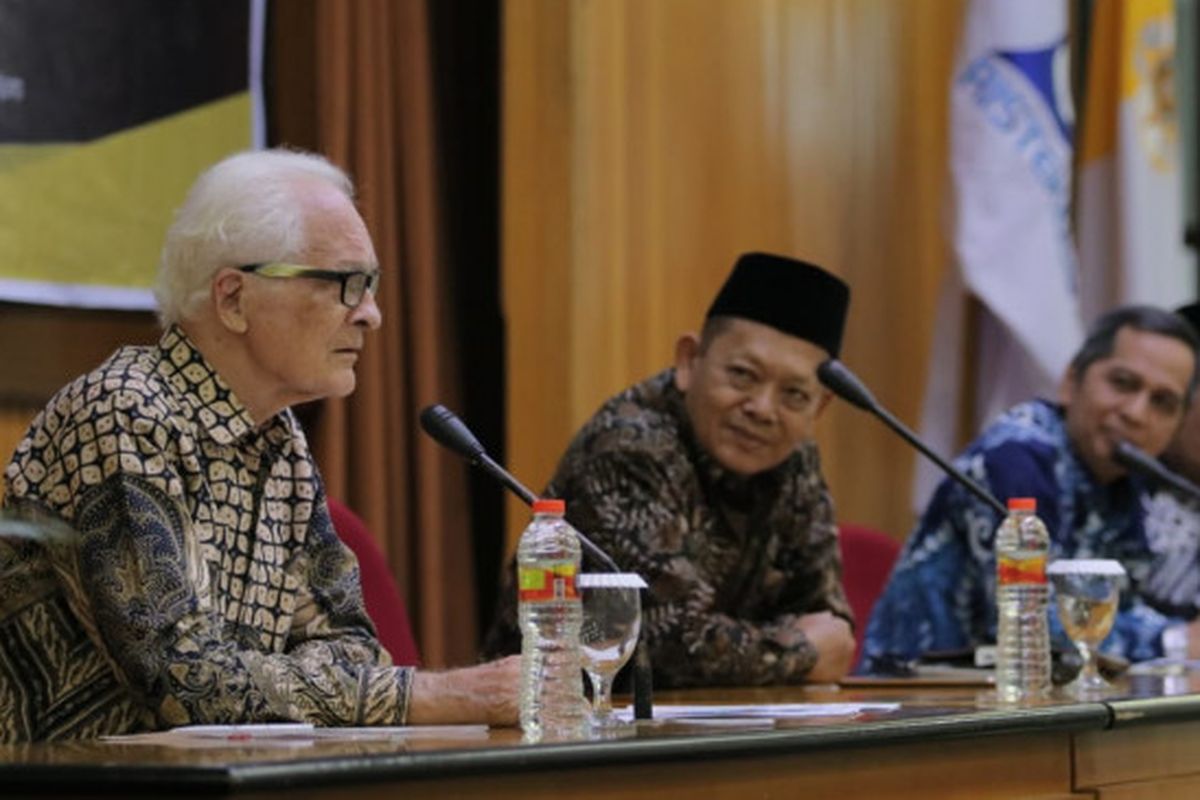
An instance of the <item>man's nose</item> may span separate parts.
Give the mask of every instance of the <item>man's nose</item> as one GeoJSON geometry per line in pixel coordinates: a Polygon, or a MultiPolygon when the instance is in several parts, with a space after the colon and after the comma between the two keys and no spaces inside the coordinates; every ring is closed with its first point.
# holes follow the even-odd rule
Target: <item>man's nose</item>
{"type": "Polygon", "coordinates": [[[378,329],[381,324],[382,316],[373,293],[365,292],[361,301],[351,310],[350,321],[356,325],[364,325],[372,330],[378,329]]]}
{"type": "Polygon", "coordinates": [[[1143,424],[1147,422],[1150,409],[1150,396],[1149,392],[1143,391],[1138,391],[1130,395],[1122,407],[1122,413],[1128,420],[1137,424],[1143,424]]]}
{"type": "Polygon", "coordinates": [[[776,399],[773,387],[769,384],[764,383],[757,386],[749,391],[744,406],[747,413],[758,420],[769,421],[773,419],[776,412],[776,399]]]}

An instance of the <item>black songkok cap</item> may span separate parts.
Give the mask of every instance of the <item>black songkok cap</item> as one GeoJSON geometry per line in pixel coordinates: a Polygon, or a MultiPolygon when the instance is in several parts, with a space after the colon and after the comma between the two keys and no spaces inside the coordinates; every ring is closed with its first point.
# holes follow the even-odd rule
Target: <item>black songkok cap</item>
{"type": "Polygon", "coordinates": [[[1175,313],[1183,317],[1193,328],[1200,336],[1200,302],[1195,302],[1176,309],[1175,313]]]}
{"type": "Polygon", "coordinates": [[[747,253],[740,257],[709,309],[706,318],[725,316],[742,318],[768,325],[788,334],[811,342],[825,349],[835,359],[839,354],[850,297],[849,287],[839,278],[810,263],[782,256],[762,253],[747,253]]]}

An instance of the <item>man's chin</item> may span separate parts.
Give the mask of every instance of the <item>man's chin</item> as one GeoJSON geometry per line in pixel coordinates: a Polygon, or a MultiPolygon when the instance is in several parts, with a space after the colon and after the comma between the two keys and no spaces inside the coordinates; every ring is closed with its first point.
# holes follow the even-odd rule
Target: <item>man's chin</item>
{"type": "Polygon", "coordinates": [[[356,387],[356,376],[353,370],[346,370],[345,372],[341,372],[325,387],[325,391],[320,396],[324,398],[341,398],[346,397],[353,393],[356,387]]]}
{"type": "Polygon", "coordinates": [[[748,477],[773,469],[785,459],[774,459],[762,456],[747,454],[737,449],[724,449],[714,455],[719,464],[728,471],[741,476],[748,477]]]}
{"type": "Polygon", "coordinates": [[[1108,484],[1127,476],[1129,473],[1126,467],[1115,460],[1114,453],[1110,452],[1099,455],[1090,464],[1085,461],[1085,465],[1099,483],[1108,484]]]}

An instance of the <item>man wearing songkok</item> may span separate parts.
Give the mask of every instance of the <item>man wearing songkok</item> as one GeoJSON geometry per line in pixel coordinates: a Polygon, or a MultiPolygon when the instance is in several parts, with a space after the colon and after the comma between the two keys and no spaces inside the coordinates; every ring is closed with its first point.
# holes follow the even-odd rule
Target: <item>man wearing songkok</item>
{"type": "MultiPolygon", "coordinates": [[[[840,279],[810,264],[777,255],[743,254],[710,307],[702,332],[678,338],[674,366],[609,399],[572,440],[545,493],[565,500],[569,521],[612,555],[623,569],[640,573],[648,582],[641,635],[652,659],[656,687],[770,684],[836,680],[849,668],[854,648],[849,607],[841,585],[841,566],[833,510],[812,438],[814,424],[831,398],[815,377],[817,365],[839,352],[850,291],[840,279]]],[[[511,652],[519,647],[511,567],[497,618],[484,646],[489,653],[511,652]]]]}
{"type": "MultiPolygon", "coordinates": [[[[1197,335],[1180,317],[1158,308],[1131,306],[1110,311],[1095,323],[1061,381],[1057,404],[1038,399],[1011,408],[981,434],[954,463],[1000,500],[1032,496],[1051,536],[1050,557],[1107,558],[1122,561],[1131,578],[1111,634],[1102,649],[1136,661],[1158,655],[1167,618],[1147,604],[1142,594],[1152,562],[1143,527],[1144,483],[1114,459],[1114,445],[1123,440],[1154,456],[1163,452],[1183,420],[1196,376],[1197,335]]],[[[994,540],[1000,513],[948,478],[941,482],[907,543],[873,612],[865,634],[861,672],[881,671],[931,652],[961,651],[996,641],[994,540]]],[[[1061,626],[1051,609],[1052,636],[1061,637],[1061,626]]]]}
{"type": "MultiPolygon", "coordinates": [[[[1186,648],[1191,658],[1200,658],[1200,559],[1200,502],[1168,485],[1159,486],[1147,500],[1145,523],[1147,542],[1154,559],[1142,591],[1149,604],[1176,621],[1168,635],[1175,639],[1180,649],[1186,648]]],[[[1165,465],[1194,484],[1200,485],[1200,408],[1193,397],[1178,432],[1162,456],[1165,465]]],[[[1193,303],[1175,311],[1200,332],[1200,303],[1193,303]]]]}
{"type": "Polygon", "coordinates": [[[65,520],[70,535],[0,539],[0,742],[80,738],[189,724],[303,721],[323,725],[376,725],[468,721],[515,722],[517,660],[438,673],[393,666],[364,610],[356,563],[331,526],[321,480],[290,404],[352,392],[359,351],[382,319],[373,294],[381,274],[368,232],[354,205],[350,180],[319,155],[260,150],[231,156],[200,175],[166,236],[156,290],[165,331],[156,346],[121,348],[96,369],[61,389],[32,424],[4,473],[9,512],[65,520]]]}

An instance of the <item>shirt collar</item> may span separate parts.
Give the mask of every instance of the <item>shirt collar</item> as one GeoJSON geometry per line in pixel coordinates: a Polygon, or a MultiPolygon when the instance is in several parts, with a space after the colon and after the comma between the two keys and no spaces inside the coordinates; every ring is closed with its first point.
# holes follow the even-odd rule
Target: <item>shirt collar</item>
{"type": "Polygon", "coordinates": [[[159,371],[181,396],[191,411],[191,416],[201,430],[217,443],[228,446],[244,439],[263,436],[266,443],[280,445],[290,437],[291,427],[289,414],[277,414],[259,431],[247,409],[224,380],[178,326],[173,324],[164,333],[157,344],[162,354],[159,371]]]}

